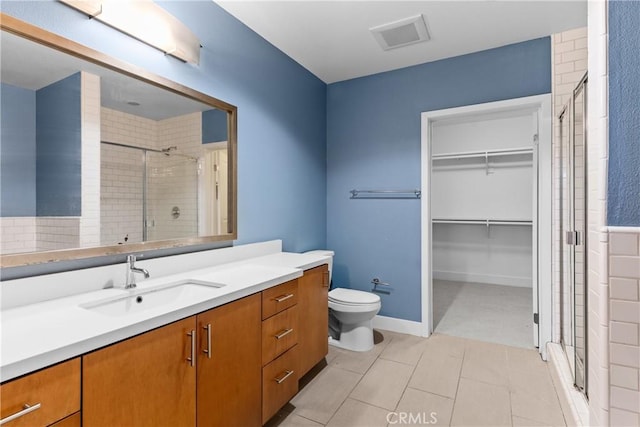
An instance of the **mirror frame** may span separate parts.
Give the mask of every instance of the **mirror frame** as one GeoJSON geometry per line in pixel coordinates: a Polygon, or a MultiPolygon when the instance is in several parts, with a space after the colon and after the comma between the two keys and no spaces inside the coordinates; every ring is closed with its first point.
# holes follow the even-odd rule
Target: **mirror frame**
{"type": "Polygon", "coordinates": [[[117,72],[168,91],[214,107],[227,112],[228,142],[228,151],[231,183],[228,195],[229,216],[228,225],[230,232],[222,235],[153,241],[120,245],[67,249],[37,252],[30,252],[0,255],[0,268],[16,267],[53,262],[141,252],[161,249],[185,247],[213,242],[225,242],[237,239],[237,107],[225,102],[147,71],[142,68],[117,59],[95,50],[0,12],[0,29],[23,38],[117,72]]]}

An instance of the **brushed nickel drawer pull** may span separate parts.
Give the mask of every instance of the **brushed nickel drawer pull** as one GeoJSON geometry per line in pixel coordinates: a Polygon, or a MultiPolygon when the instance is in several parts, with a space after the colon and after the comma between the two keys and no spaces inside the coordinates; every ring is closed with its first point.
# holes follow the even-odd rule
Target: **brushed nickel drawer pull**
{"type": "Polygon", "coordinates": [[[294,329],[292,328],[288,328],[279,333],[275,335],[275,338],[278,340],[293,332],[294,329]]]}
{"type": "Polygon", "coordinates": [[[288,295],[284,295],[274,298],[277,303],[282,302],[287,300],[293,297],[295,295],[293,294],[286,294],[288,295]]]}
{"type": "Polygon", "coordinates": [[[203,327],[207,332],[207,347],[203,351],[207,356],[210,360],[211,356],[211,325],[210,323],[203,327]]]}
{"type": "Polygon", "coordinates": [[[275,378],[276,383],[280,384],[286,380],[286,379],[292,375],[293,375],[294,371],[292,370],[288,370],[290,371],[285,371],[285,375],[280,378],[275,378]]]}
{"type": "Polygon", "coordinates": [[[190,365],[192,368],[195,364],[195,351],[196,353],[195,344],[195,330],[190,330],[192,331],[186,334],[191,337],[190,338],[191,342],[190,349],[190,355],[191,356],[186,359],[189,363],[190,361],[190,365]]]}
{"type": "Polygon", "coordinates": [[[16,413],[2,419],[0,419],[0,425],[4,424],[28,414],[40,408],[42,403],[38,403],[34,405],[23,404],[24,409],[16,413]]]}

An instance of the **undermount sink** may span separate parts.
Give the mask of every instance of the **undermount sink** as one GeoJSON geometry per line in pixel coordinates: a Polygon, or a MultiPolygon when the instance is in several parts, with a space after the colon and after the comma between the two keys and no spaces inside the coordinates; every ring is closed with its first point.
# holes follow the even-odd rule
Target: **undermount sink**
{"type": "Polygon", "coordinates": [[[127,295],[109,298],[104,300],[82,304],[79,306],[88,310],[110,316],[120,316],[133,314],[165,305],[190,301],[194,302],[210,298],[216,294],[225,285],[216,283],[194,280],[186,280],[178,282],[147,289],[135,290],[127,295]]]}

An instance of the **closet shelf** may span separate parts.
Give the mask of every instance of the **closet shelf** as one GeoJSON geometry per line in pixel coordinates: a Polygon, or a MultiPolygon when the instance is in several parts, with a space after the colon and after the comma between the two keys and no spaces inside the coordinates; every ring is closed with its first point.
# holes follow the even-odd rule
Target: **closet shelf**
{"type": "Polygon", "coordinates": [[[533,225],[533,220],[516,220],[494,219],[457,219],[450,218],[446,219],[442,218],[433,218],[431,223],[438,224],[456,224],[479,225],[484,225],[488,227],[492,225],[522,225],[529,226],[533,225]]]}
{"type": "Polygon", "coordinates": [[[484,158],[486,159],[490,157],[501,156],[507,156],[527,154],[533,154],[533,148],[515,148],[513,149],[490,150],[480,151],[458,152],[438,154],[432,155],[432,160],[446,160],[451,159],[474,158],[484,158]]]}

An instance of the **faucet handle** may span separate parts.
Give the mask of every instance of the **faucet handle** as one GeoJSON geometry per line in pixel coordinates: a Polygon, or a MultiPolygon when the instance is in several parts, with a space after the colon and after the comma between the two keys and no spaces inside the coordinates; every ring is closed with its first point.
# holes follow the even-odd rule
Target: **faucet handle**
{"type": "Polygon", "coordinates": [[[134,255],[128,255],[127,258],[127,264],[131,267],[133,267],[136,261],[136,256],[134,255]]]}

